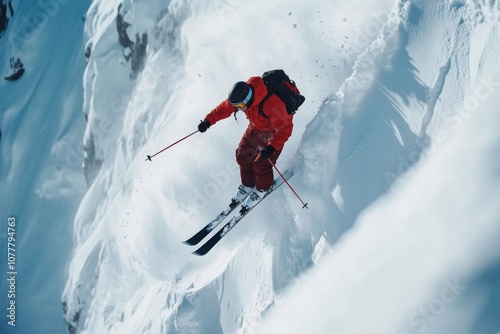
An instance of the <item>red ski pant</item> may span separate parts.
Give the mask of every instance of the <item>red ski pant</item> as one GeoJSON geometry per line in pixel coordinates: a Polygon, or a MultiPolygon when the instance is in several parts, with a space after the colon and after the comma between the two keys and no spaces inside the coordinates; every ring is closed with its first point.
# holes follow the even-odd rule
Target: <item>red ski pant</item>
{"type": "MultiPolygon", "coordinates": [[[[273,174],[273,168],[269,161],[260,157],[260,151],[267,145],[274,135],[274,132],[267,132],[258,130],[249,126],[243,136],[236,151],[236,160],[240,168],[241,181],[243,185],[250,187],[255,187],[260,190],[264,190],[271,187],[274,179],[273,174]]],[[[269,159],[275,164],[282,150],[274,152],[269,159]]]]}

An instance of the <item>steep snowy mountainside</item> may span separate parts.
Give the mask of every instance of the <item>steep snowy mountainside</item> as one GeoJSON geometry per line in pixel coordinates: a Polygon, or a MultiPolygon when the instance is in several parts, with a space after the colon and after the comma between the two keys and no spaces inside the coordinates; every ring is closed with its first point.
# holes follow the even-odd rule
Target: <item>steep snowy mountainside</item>
{"type": "MultiPolygon", "coordinates": [[[[267,320],[257,333],[301,333],[305,332],[378,333],[496,333],[500,328],[500,322],[496,316],[500,308],[499,288],[498,284],[500,257],[498,247],[500,228],[498,224],[500,217],[498,188],[500,184],[498,152],[500,141],[497,125],[500,120],[497,107],[500,100],[497,94],[491,94],[478,104],[478,108],[450,133],[447,141],[435,148],[432,153],[423,157],[414,170],[408,172],[404,181],[362,213],[355,225],[337,244],[328,258],[297,282],[285,297],[278,299],[267,320]]],[[[500,78],[498,68],[495,77],[500,78]]]]}
{"type": "MultiPolygon", "coordinates": [[[[0,57],[0,131],[0,220],[0,244],[5,246],[7,216],[17,219],[17,327],[8,326],[2,313],[0,333],[130,333],[248,333],[252,332],[439,333],[499,333],[499,275],[498,146],[499,33],[500,3],[496,0],[383,0],[320,0],[312,4],[301,1],[225,0],[197,1],[14,1],[0,1],[0,57]],[[233,152],[247,124],[242,115],[224,121],[147,162],[145,157],[195,130],[200,119],[225,97],[231,84],[272,68],[284,68],[308,99],[294,118],[295,128],[277,167],[296,171],[291,183],[312,208],[304,211],[292,193],[284,186],[257,208],[205,258],[192,257],[190,248],[180,243],[222,210],[240,182],[233,152]]],[[[6,272],[1,270],[0,308],[6,310],[6,272]]],[[[1,247],[0,259],[7,259],[6,248],[1,247]]]]}
{"type": "MultiPolygon", "coordinates": [[[[422,295],[429,295],[458,257],[439,256],[440,262],[428,260],[433,254],[420,251],[426,235],[434,238],[433,209],[409,220],[405,215],[421,208],[390,194],[383,203],[399,215],[386,217],[378,235],[384,247],[376,248],[369,232],[377,230],[368,213],[378,211],[379,200],[395,185],[420,184],[419,163],[421,158],[432,166],[442,162],[439,146],[451,142],[448,131],[454,132],[457,119],[465,122],[478,106],[470,107],[486,91],[495,91],[495,60],[498,56],[497,2],[453,1],[319,1],[316,8],[298,1],[251,2],[235,1],[112,2],[94,1],[88,13],[86,25],[88,64],[84,77],[84,111],[88,120],[85,136],[85,170],[90,187],[75,216],[75,251],[63,299],[66,309],[65,318],[71,331],[82,333],[164,332],[215,333],[252,333],[264,314],[275,308],[279,319],[280,296],[297,277],[315,265],[321,266],[332,247],[339,275],[353,266],[350,253],[360,261],[360,275],[346,283],[346,291],[366,291],[367,303],[354,299],[344,313],[336,303],[331,309],[342,317],[342,328],[357,328],[356,315],[379,314],[396,330],[412,326],[405,318],[422,295]],[[227,90],[234,82],[276,67],[285,68],[308,99],[294,119],[294,133],[279,161],[279,168],[295,168],[292,183],[313,209],[301,210],[296,198],[285,188],[274,193],[206,257],[196,259],[182,242],[221,211],[239,183],[233,152],[247,124],[242,116],[219,123],[148,162],[144,158],[196,129],[197,122],[227,95],[227,90]],[[398,311],[399,296],[379,287],[385,283],[396,284],[398,275],[385,276],[379,271],[386,268],[382,262],[395,263],[390,273],[406,270],[413,254],[421,255],[422,274],[401,282],[397,289],[409,293],[398,311]],[[394,254],[384,236],[397,243],[404,223],[422,239],[410,239],[408,252],[394,254]],[[375,293],[367,287],[369,276],[381,277],[375,293]],[[410,283],[422,286],[409,292],[403,289],[410,283]],[[391,299],[388,308],[378,306],[391,299]]],[[[493,230],[486,223],[474,232],[476,236],[486,235],[493,230]]],[[[459,230],[466,250],[476,244],[459,230]]],[[[446,199],[438,188],[433,194],[437,204],[446,199]]],[[[448,324],[444,316],[435,326],[448,324]]],[[[444,179],[443,190],[454,180],[444,179]]],[[[460,169],[449,176],[468,172],[460,169]]],[[[434,174],[424,173],[434,182],[434,174]]]]}
{"type": "Polygon", "coordinates": [[[304,176],[309,175],[309,181],[328,192],[332,191],[336,205],[332,208],[335,222],[346,222],[349,227],[360,212],[375,199],[387,190],[394,181],[401,181],[400,175],[418,161],[423,151],[446,140],[448,128],[453,127],[457,119],[472,112],[475,108],[477,95],[491,94],[494,88],[494,80],[491,76],[498,50],[491,47],[498,44],[498,23],[490,20],[480,23],[470,15],[473,8],[452,6],[444,2],[406,1],[398,5],[401,9],[385,27],[366,53],[359,57],[352,76],[342,86],[339,92],[330,98],[318,116],[310,125],[304,137],[314,137],[330,147],[338,146],[338,155],[333,155],[329,158],[321,159],[321,151],[316,155],[311,154],[317,141],[303,141],[304,146],[299,153],[304,156],[304,176]],[[325,170],[323,175],[314,176],[312,170],[325,170]],[[475,59],[477,54],[481,54],[482,60],[479,64],[475,59]]]}
{"type": "Polygon", "coordinates": [[[0,235],[1,279],[0,304],[2,311],[0,325],[0,333],[35,333],[42,329],[46,333],[63,333],[66,325],[61,317],[61,299],[72,249],[72,226],[75,213],[86,189],[85,181],[81,168],[83,152],[81,143],[85,125],[81,110],[83,100],[81,94],[81,80],[85,66],[83,32],[83,17],[89,5],[88,1],[69,2],[65,1],[1,1],[11,7],[8,12],[8,26],[0,40],[0,129],[2,133],[0,144],[0,204],[1,220],[0,235]],[[7,217],[14,217],[16,221],[15,245],[17,273],[15,300],[17,304],[15,328],[7,324],[6,310],[9,300],[7,291],[11,288],[6,284],[7,266],[7,217]],[[20,59],[25,72],[16,80],[3,80],[13,74],[10,65],[10,58],[20,59]]]}
{"type": "MultiPolygon", "coordinates": [[[[374,59],[377,43],[372,44],[371,51],[360,57],[353,75],[310,125],[304,137],[324,139],[331,128],[338,134],[339,156],[323,163],[336,166],[337,170],[331,182],[335,187],[331,195],[338,207],[334,209],[335,222],[355,219],[355,225],[335,246],[331,256],[293,287],[288,296],[278,301],[269,319],[258,332],[271,333],[278,331],[293,333],[311,332],[382,333],[496,333],[500,328],[498,320],[490,315],[499,310],[498,286],[500,255],[495,245],[499,240],[498,221],[500,213],[497,206],[498,168],[497,152],[500,139],[496,130],[500,71],[497,60],[500,54],[499,39],[498,2],[440,2],[412,1],[403,3],[396,40],[386,29],[381,31],[380,40],[386,41],[393,54],[372,79],[365,70],[374,59]],[[340,115],[333,121],[328,121],[331,114],[340,115]],[[391,190],[381,197],[384,187],[391,190]],[[368,87],[361,95],[358,88],[368,87]]],[[[308,155],[311,145],[303,145],[305,170],[317,168],[308,155]]]]}
{"type": "MultiPolygon", "coordinates": [[[[298,82],[308,101],[296,118],[296,132],[281,159],[283,168],[290,164],[305,127],[323,101],[349,74],[357,56],[377,36],[371,31],[362,31],[364,14],[348,1],[320,1],[316,9],[300,2],[272,3],[258,1],[253,3],[216,1],[197,4],[175,1],[160,5],[153,3],[115,3],[95,1],[88,12],[86,26],[89,61],[84,78],[85,94],[84,110],[88,120],[85,137],[86,153],[85,162],[87,177],[91,186],[80,207],[75,222],[76,250],[63,298],[67,312],[65,317],[71,329],[83,332],[193,331],[208,326],[216,332],[249,331],[273,301],[274,295],[294,277],[312,264],[313,247],[302,248],[303,233],[293,246],[298,253],[283,263],[280,247],[289,253],[287,242],[279,246],[281,237],[286,236],[297,213],[286,208],[297,204],[285,191],[277,192],[265,211],[257,211],[206,259],[194,259],[189,249],[180,243],[223,207],[238,185],[238,175],[233,156],[235,147],[247,123],[240,115],[238,124],[229,119],[146,164],[144,157],[194,130],[198,121],[225,96],[228,89],[234,82],[276,67],[283,67],[298,82]],[[142,71],[132,73],[131,63],[135,48],[127,41],[146,32],[148,39],[142,71]],[[270,227],[268,209],[280,218],[270,227]],[[147,16],[148,6],[156,9],[160,16],[147,16]],[[256,29],[256,17],[270,24],[256,29]],[[213,309],[214,303],[221,304],[220,309],[213,309]],[[283,43],[291,36],[294,43],[283,43]]],[[[378,15],[370,28],[380,29],[389,12],[389,2],[368,5],[378,15]]]]}

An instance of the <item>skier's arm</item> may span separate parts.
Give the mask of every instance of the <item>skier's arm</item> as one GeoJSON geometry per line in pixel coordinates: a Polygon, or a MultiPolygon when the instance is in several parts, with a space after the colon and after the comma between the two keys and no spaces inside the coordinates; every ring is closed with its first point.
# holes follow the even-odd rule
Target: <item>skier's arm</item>
{"type": "Polygon", "coordinates": [[[220,120],[230,117],[233,112],[237,110],[234,106],[231,105],[228,99],[227,99],[222,102],[208,114],[206,115],[205,120],[206,120],[211,124],[209,125],[213,125],[220,120]]]}

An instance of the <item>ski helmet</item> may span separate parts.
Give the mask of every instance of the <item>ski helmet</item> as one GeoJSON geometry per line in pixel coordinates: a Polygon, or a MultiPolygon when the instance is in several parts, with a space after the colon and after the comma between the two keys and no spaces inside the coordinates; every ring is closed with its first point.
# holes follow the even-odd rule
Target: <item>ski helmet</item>
{"type": "Polygon", "coordinates": [[[250,105],[253,100],[253,91],[250,85],[242,81],[238,81],[240,82],[235,83],[230,91],[228,95],[229,102],[235,107],[240,109],[245,106],[250,105]]]}

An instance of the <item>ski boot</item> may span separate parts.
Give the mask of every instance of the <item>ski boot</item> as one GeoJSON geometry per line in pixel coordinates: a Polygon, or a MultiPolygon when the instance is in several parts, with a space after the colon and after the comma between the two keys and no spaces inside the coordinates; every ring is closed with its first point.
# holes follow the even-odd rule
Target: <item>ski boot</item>
{"type": "Polygon", "coordinates": [[[240,212],[240,214],[243,214],[247,212],[252,208],[266,196],[267,196],[267,194],[271,192],[272,188],[273,187],[270,188],[265,190],[261,190],[255,189],[248,197],[242,205],[240,212]]]}
{"type": "Polygon", "coordinates": [[[231,199],[230,208],[233,209],[240,203],[246,199],[252,192],[255,189],[252,187],[247,187],[242,184],[238,186],[238,190],[234,197],[231,199]]]}

